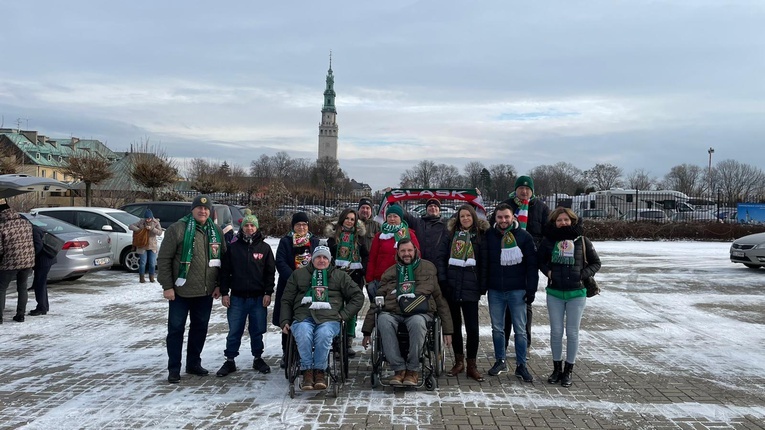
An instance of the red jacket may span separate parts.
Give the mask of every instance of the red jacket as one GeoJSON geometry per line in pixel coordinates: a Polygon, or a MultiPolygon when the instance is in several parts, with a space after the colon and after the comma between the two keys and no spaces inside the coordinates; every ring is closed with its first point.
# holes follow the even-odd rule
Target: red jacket
{"type": "MultiPolygon", "coordinates": [[[[395,264],[397,250],[394,246],[396,242],[394,238],[384,239],[380,239],[380,233],[376,233],[372,243],[365,278],[368,283],[376,280],[380,280],[383,274],[387,269],[395,264]]],[[[410,237],[413,243],[418,250],[420,249],[418,240],[414,230],[409,230],[410,237]]]]}

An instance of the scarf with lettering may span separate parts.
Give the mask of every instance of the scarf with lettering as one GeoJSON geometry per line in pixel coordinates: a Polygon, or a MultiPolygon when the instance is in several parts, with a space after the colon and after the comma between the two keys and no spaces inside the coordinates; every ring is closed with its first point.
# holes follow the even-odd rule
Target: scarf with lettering
{"type": "Polygon", "coordinates": [[[502,266],[508,266],[522,263],[523,254],[521,250],[517,245],[517,242],[512,232],[514,226],[512,223],[507,229],[503,231],[496,227],[502,234],[501,245],[501,255],[500,262],[502,266]]]}
{"type": "Polygon", "coordinates": [[[300,304],[311,304],[309,309],[331,309],[331,305],[329,302],[329,298],[328,273],[327,269],[314,269],[311,279],[311,285],[302,299],[300,304]]]}
{"type": "Polygon", "coordinates": [[[551,262],[563,265],[572,266],[575,264],[575,242],[578,238],[571,240],[562,240],[556,241],[552,251],[551,262]]]}
{"type": "Polygon", "coordinates": [[[416,282],[414,271],[420,265],[420,259],[418,258],[408,265],[404,265],[400,263],[397,263],[396,268],[398,277],[397,288],[396,287],[397,300],[403,297],[411,298],[415,298],[416,282]]]}
{"type": "Polygon", "coordinates": [[[454,233],[450,250],[450,257],[448,263],[450,265],[462,267],[471,267],[476,265],[475,255],[472,240],[474,238],[475,234],[469,231],[461,230],[454,233]]]}
{"type": "Polygon", "coordinates": [[[312,236],[310,232],[309,232],[304,235],[299,235],[292,231],[287,235],[292,238],[292,246],[293,246],[295,269],[307,266],[311,259],[311,251],[310,240],[312,236]]]}
{"type": "MultiPolygon", "coordinates": [[[[193,256],[195,234],[197,223],[192,214],[188,214],[180,220],[186,222],[186,226],[184,233],[178,276],[174,284],[179,287],[186,283],[188,272],[193,256]]],[[[216,227],[212,219],[208,218],[204,225],[201,226],[207,238],[208,251],[207,258],[209,267],[221,267],[220,253],[221,241],[216,227]]]]}
{"type": "Polygon", "coordinates": [[[340,268],[357,269],[362,269],[361,259],[358,247],[355,241],[355,228],[351,228],[341,227],[341,231],[337,240],[336,256],[335,261],[335,265],[340,268]]]}
{"type": "Polygon", "coordinates": [[[395,240],[394,248],[397,248],[400,240],[406,238],[410,238],[410,235],[408,225],[405,221],[402,221],[401,224],[395,225],[391,225],[386,222],[382,224],[381,229],[380,239],[385,240],[392,238],[396,239],[395,240]]]}

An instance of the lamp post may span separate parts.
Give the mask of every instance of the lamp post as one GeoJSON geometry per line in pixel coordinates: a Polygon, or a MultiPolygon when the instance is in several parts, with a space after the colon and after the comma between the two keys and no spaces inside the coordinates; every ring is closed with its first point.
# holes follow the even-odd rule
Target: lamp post
{"type": "Polygon", "coordinates": [[[712,185],[712,177],[711,173],[712,163],[712,155],[714,152],[714,150],[711,146],[708,150],[709,158],[708,176],[709,186],[709,190],[710,198],[713,194],[712,185]]]}

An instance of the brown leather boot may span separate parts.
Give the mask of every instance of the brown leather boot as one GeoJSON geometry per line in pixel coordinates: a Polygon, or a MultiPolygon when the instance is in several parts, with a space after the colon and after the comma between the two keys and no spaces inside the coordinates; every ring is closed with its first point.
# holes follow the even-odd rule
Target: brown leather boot
{"type": "Polygon", "coordinates": [[[140,283],[144,283],[146,282],[145,279],[145,275],[141,274],[139,276],[139,281],[140,283]]]}
{"type": "Polygon", "coordinates": [[[149,277],[150,282],[153,283],[155,282],[155,278],[153,274],[150,274],[149,277]]]}
{"type": "Polygon", "coordinates": [[[453,377],[463,372],[464,370],[464,355],[462,354],[455,354],[455,362],[452,368],[452,369],[447,372],[447,376],[453,377]]]}
{"type": "Polygon", "coordinates": [[[477,369],[476,359],[467,359],[467,376],[479,382],[483,382],[485,380],[481,374],[477,369]]]}
{"type": "Polygon", "coordinates": [[[301,390],[306,391],[314,389],[314,374],[313,369],[303,370],[303,379],[301,385],[301,390]]]}
{"type": "Polygon", "coordinates": [[[327,387],[327,383],[324,370],[314,369],[314,382],[313,386],[314,390],[325,390],[327,387]]]}

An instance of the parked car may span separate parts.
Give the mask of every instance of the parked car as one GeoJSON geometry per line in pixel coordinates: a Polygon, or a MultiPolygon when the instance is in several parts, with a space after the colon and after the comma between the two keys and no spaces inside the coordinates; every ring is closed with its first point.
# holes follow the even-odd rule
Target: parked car
{"type": "MultiPolygon", "coordinates": [[[[137,271],[139,266],[139,256],[132,248],[132,231],[128,230],[129,225],[139,220],[136,216],[118,209],[95,207],[58,207],[56,208],[39,208],[31,210],[31,214],[44,214],[61,220],[77,226],[83,229],[107,234],[110,238],[113,256],[115,263],[120,265],[127,270],[133,272],[137,271]]],[[[162,236],[157,238],[158,245],[161,245],[162,236]]]]}
{"type": "MultiPolygon", "coordinates": [[[[148,202],[138,202],[125,205],[119,209],[141,218],[143,217],[147,208],[151,210],[154,217],[160,219],[160,225],[165,229],[191,212],[190,202],[152,201],[148,202]]],[[[211,215],[215,223],[222,228],[226,225],[231,224],[237,231],[238,227],[238,222],[234,222],[241,218],[241,212],[239,217],[235,220],[232,215],[231,206],[223,204],[213,204],[213,210],[211,215]]]]}
{"type": "Polygon", "coordinates": [[[580,216],[583,219],[606,219],[607,217],[606,211],[602,209],[586,209],[581,211],[580,216]]]}
{"type": "Polygon", "coordinates": [[[720,221],[726,223],[736,223],[738,222],[737,215],[737,210],[735,209],[731,209],[727,210],[721,210],[717,216],[720,221]]]}
{"type": "Polygon", "coordinates": [[[747,268],[756,269],[765,266],[765,233],[757,233],[736,239],[731,246],[730,251],[730,258],[731,262],[744,264],[747,268]]]}
{"type": "Polygon", "coordinates": [[[621,218],[622,220],[627,221],[647,221],[661,223],[666,223],[670,221],[669,217],[665,213],[664,211],[657,209],[646,209],[644,210],[628,210],[621,218]]]}
{"type": "Polygon", "coordinates": [[[714,222],[718,220],[717,216],[713,213],[709,211],[701,210],[696,210],[694,211],[687,211],[679,212],[675,213],[672,217],[672,221],[679,222],[698,222],[696,221],[714,222]]]}
{"type": "Polygon", "coordinates": [[[90,232],[55,218],[40,214],[34,215],[27,213],[21,213],[20,215],[46,231],[65,241],[64,245],[57,255],[56,262],[51,268],[47,278],[49,281],[70,280],[78,279],[88,273],[111,268],[114,263],[110,238],[106,234],[90,232]]]}

